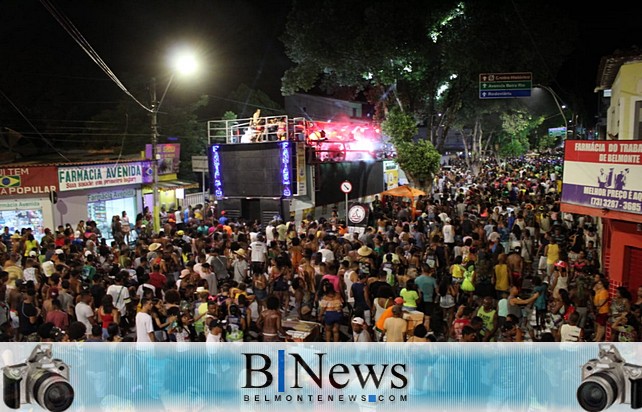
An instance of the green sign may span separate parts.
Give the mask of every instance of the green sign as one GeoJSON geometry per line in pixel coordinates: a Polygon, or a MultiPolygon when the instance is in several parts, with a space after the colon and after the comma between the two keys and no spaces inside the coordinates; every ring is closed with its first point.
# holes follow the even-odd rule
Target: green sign
{"type": "Polygon", "coordinates": [[[520,72],[516,73],[481,73],[479,76],[479,99],[509,98],[530,97],[532,88],[532,73],[528,72],[520,72]]]}
{"type": "Polygon", "coordinates": [[[504,90],[509,89],[513,90],[520,89],[532,89],[532,81],[525,81],[523,82],[480,82],[480,89],[485,90],[504,90]]]}

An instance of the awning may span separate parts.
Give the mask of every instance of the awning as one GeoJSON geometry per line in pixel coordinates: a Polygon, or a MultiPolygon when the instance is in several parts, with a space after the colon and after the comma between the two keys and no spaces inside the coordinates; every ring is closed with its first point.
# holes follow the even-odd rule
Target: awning
{"type": "MultiPolygon", "coordinates": [[[[195,182],[180,180],[170,180],[166,181],[159,181],[157,184],[158,190],[163,191],[167,191],[179,189],[186,189],[199,188],[199,183],[195,182]]],[[[154,190],[152,184],[148,184],[144,186],[144,192],[154,190]]]]}

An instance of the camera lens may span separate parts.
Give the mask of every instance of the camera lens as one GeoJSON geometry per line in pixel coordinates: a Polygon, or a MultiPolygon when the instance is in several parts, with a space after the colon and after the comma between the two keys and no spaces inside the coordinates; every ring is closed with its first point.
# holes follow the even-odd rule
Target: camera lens
{"type": "Polygon", "coordinates": [[[599,412],[611,406],[616,398],[618,390],[616,381],[607,373],[597,373],[585,379],[578,388],[577,393],[577,398],[580,405],[583,409],[589,412],[599,412]]]}
{"type": "Polygon", "coordinates": [[[50,372],[44,372],[38,378],[35,383],[33,389],[33,394],[38,404],[45,409],[52,412],[62,412],[69,408],[73,402],[74,398],[74,393],[73,389],[67,380],[62,376],[56,373],[50,372]]]}

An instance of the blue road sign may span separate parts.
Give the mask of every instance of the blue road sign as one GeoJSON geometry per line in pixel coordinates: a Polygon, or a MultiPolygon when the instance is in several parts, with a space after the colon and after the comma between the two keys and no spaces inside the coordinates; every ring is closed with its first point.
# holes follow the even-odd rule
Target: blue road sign
{"type": "Polygon", "coordinates": [[[520,90],[479,90],[479,98],[482,99],[512,98],[517,97],[527,97],[531,96],[531,89],[522,89],[520,90]]]}

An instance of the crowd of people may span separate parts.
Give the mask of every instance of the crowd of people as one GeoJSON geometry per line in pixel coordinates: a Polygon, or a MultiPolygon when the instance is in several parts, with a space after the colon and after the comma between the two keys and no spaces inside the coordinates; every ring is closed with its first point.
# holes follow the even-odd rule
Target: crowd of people
{"type": "Polygon", "coordinates": [[[619,288],[617,296],[611,297],[600,260],[600,241],[595,218],[560,212],[561,158],[545,157],[496,163],[488,161],[475,175],[455,159],[449,169],[436,176],[431,194],[419,197],[413,208],[407,199],[373,197],[369,226],[351,233],[335,211],[328,218],[282,219],[278,217],[269,222],[249,222],[230,218],[207,203],[201,207],[162,211],[162,231],[151,231],[152,216],[146,209],[131,225],[125,213],[112,221],[113,239],[108,242],[91,221],[46,230],[39,243],[28,228],[12,234],[7,227],[2,235],[0,285],[0,341],[178,342],[289,341],[294,337],[286,331],[289,320],[317,326],[319,333],[306,338],[331,342],[528,341],[640,341],[641,287],[634,297],[626,287],[619,288]]]}

